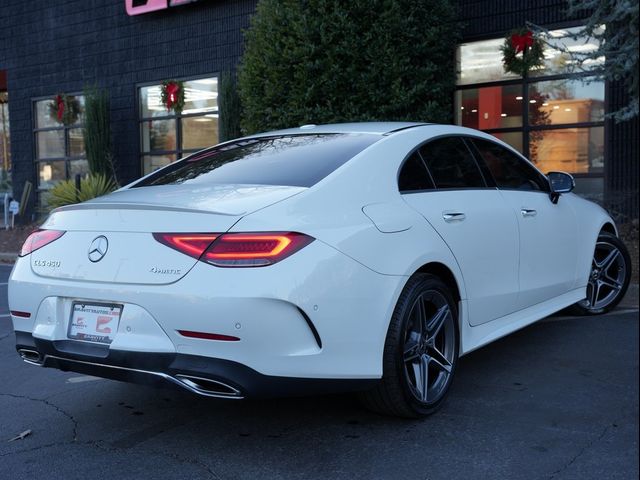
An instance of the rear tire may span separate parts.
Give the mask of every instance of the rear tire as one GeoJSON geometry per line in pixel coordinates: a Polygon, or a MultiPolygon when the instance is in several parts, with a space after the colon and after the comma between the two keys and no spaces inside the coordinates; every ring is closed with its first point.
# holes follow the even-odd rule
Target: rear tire
{"type": "Polygon", "coordinates": [[[569,312],[578,315],[596,315],[605,313],[617,306],[626,293],[631,278],[631,260],[625,244],[615,236],[609,233],[601,232],[596,242],[587,289],[587,298],[569,307],[569,312]]]}
{"type": "Polygon", "coordinates": [[[378,413],[409,418],[418,418],[432,414],[442,406],[454,376],[459,350],[459,338],[457,304],[448,288],[438,277],[428,274],[417,274],[410,278],[402,292],[393,313],[386,338],[383,356],[383,376],[380,383],[372,390],[359,394],[364,407],[378,413]]]}

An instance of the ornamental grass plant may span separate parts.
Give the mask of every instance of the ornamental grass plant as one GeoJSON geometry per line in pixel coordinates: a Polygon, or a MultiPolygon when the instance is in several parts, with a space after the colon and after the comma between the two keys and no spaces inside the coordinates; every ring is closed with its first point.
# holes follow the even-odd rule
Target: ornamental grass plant
{"type": "Polygon", "coordinates": [[[117,188],[115,181],[109,176],[102,174],[91,174],[80,180],[80,189],[76,188],[75,180],[72,179],[60,182],[53,187],[48,193],[46,200],[49,208],[51,209],[82,202],[110,193],[117,188]]]}
{"type": "Polygon", "coordinates": [[[91,174],[104,176],[113,180],[113,183],[117,184],[115,169],[112,152],[110,121],[110,105],[108,91],[94,86],[85,88],[84,124],[83,133],[86,155],[91,174]]]}
{"type": "Polygon", "coordinates": [[[235,139],[242,135],[240,126],[241,116],[241,106],[235,74],[232,72],[223,72],[220,77],[218,102],[219,104],[219,142],[235,139]]]}

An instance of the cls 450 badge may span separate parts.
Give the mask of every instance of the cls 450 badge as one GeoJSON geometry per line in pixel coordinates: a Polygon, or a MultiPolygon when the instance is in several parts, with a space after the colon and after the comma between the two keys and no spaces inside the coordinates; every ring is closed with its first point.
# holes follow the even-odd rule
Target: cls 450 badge
{"type": "Polygon", "coordinates": [[[43,267],[56,268],[60,268],[61,266],[61,261],[55,260],[44,260],[36,259],[32,262],[34,266],[43,267]]]}

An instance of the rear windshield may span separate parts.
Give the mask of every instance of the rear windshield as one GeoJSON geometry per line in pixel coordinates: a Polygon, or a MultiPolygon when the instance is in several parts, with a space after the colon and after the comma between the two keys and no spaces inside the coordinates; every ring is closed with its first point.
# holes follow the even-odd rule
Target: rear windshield
{"type": "Polygon", "coordinates": [[[248,184],[310,187],[382,137],[371,134],[315,134],[313,135],[293,135],[247,139],[223,145],[204,151],[196,153],[150,175],[138,183],[134,187],[177,184],[248,184]]]}

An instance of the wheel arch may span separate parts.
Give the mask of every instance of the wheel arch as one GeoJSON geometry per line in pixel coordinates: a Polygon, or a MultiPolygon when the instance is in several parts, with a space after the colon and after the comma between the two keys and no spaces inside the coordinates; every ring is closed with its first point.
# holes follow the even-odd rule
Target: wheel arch
{"type": "Polygon", "coordinates": [[[421,266],[415,273],[426,273],[434,275],[441,279],[450,289],[455,301],[458,302],[461,300],[461,290],[458,284],[458,281],[450,268],[444,264],[439,262],[431,262],[421,266]]]}
{"type": "Polygon", "coordinates": [[[600,233],[604,233],[603,232],[611,234],[617,237],[618,235],[617,230],[614,225],[610,222],[605,222],[602,226],[600,230],[600,233]]]}

